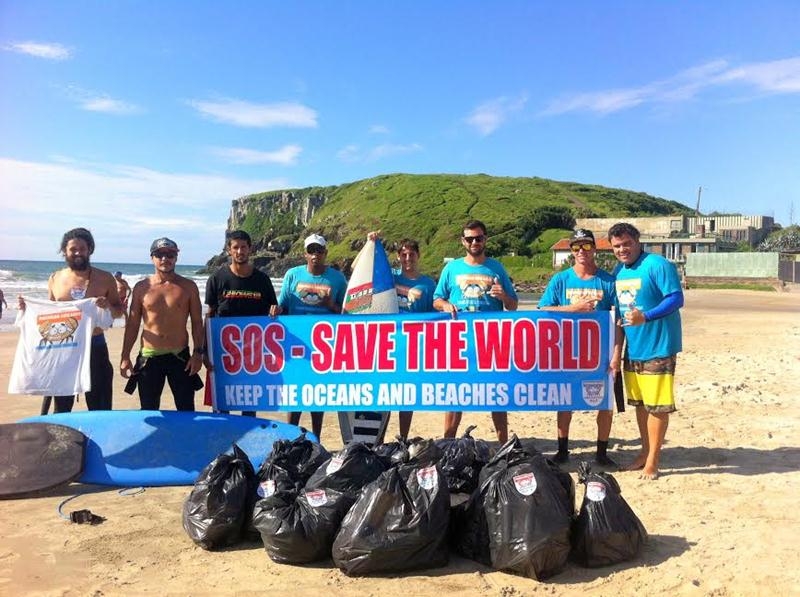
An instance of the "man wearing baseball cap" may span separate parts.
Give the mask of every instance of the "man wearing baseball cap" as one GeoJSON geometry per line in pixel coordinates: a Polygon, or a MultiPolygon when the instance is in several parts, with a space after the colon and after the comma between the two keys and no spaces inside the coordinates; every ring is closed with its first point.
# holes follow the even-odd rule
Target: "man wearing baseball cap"
{"type": "Polygon", "coordinates": [[[125,390],[132,394],[134,386],[138,386],[141,409],[158,411],[165,380],[170,384],[177,410],[194,411],[194,392],[203,385],[197,374],[202,365],[203,348],[205,344],[201,305],[198,288],[193,281],[179,275],[175,271],[179,248],[173,240],[163,237],[153,241],[150,251],[155,273],[135,285],[132,292],[130,314],[123,341],[120,370],[123,377],[132,378],[125,390]],[[131,364],[130,354],[142,323],[141,346],[135,369],[131,364]],[[193,349],[190,353],[187,323],[190,318],[193,349]]]}
{"type": "MultiPolygon", "coordinates": [[[[615,293],[613,276],[596,265],[595,258],[596,247],[594,235],[590,229],[576,229],[569,239],[570,247],[575,263],[571,268],[558,272],[551,278],[539,303],[539,309],[555,311],[580,312],[591,312],[597,310],[610,310],[614,308],[615,293]]],[[[597,414],[597,447],[595,461],[603,466],[616,468],[616,463],[608,457],[607,450],[613,415],[612,410],[600,410],[597,414]]],[[[563,464],[569,461],[568,441],[570,424],[572,417],[572,411],[558,411],[557,416],[557,429],[558,449],[552,460],[559,464],[563,464]]],[[[615,345],[610,364],[611,371],[616,375],[619,371],[621,359],[622,334],[618,328],[615,331],[615,345]]]]}
{"type": "MultiPolygon", "coordinates": [[[[347,281],[342,273],[326,264],[327,248],[327,240],[321,235],[315,233],[308,236],[304,241],[306,265],[297,266],[288,270],[284,277],[277,305],[273,306],[270,311],[271,315],[287,314],[291,315],[302,314],[323,315],[340,314],[347,287],[347,281]]],[[[320,439],[324,412],[311,412],[312,432],[320,439]]],[[[290,412],[287,419],[290,424],[298,425],[301,412],[290,412]]]]}

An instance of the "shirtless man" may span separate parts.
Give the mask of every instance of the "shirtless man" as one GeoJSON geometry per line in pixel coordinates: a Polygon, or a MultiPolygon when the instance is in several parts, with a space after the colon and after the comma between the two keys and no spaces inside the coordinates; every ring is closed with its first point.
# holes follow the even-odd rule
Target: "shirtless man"
{"type": "Polygon", "coordinates": [[[175,242],[167,238],[158,238],[151,245],[150,252],[156,273],[135,284],[132,292],[130,313],[122,347],[120,370],[123,377],[129,378],[133,375],[138,386],[141,408],[145,410],[159,410],[165,379],[169,384],[174,397],[176,409],[180,411],[194,411],[194,392],[203,385],[197,374],[202,365],[204,338],[201,303],[198,288],[194,282],[174,272],[179,249],[175,242]],[[135,369],[129,356],[143,321],[141,346],[135,369]],[[193,350],[190,354],[187,323],[190,318],[193,350]]]}
{"type": "MultiPolygon", "coordinates": [[[[122,314],[122,305],[119,299],[112,273],[90,266],[90,256],[94,253],[95,245],[91,232],[84,228],[76,228],[66,232],[62,238],[60,251],[65,257],[66,267],[53,273],[48,280],[49,299],[55,301],[68,301],[96,297],[96,305],[101,308],[110,308],[113,316],[119,318],[122,314]]],[[[113,367],[110,361],[105,337],[101,328],[94,329],[90,354],[91,390],[85,393],[85,397],[88,410],[112,410],[113,367]]],[[[74,406],[75,396],[55,396],[54,413],[70,412],[74,406]]],[[[44,396],[40,413],[47,414],[54,397],[44,396]]],[[[23,299],[19,296],[20,310],[25,308],[23,299]]]]}
{"type": "Polygon", "coordinates": [[[122,277],[122,272],[117,270],[114,274],[118,295],[123,307],[123,315],[127,320],[128,305],[128,301],[131,290],[129,283],[122,277]]]}

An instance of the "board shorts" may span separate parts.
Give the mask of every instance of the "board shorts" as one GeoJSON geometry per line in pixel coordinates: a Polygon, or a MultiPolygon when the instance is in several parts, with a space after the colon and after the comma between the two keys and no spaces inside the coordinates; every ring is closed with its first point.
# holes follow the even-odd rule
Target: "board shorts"
{"type": "Polygon", "coordinates": [[[624,359],[623,374],[628,404],[635,406],[641,405],[648,413],[670,413],[676,411],[674,395],[674,376],[677,359],[677,354],[671,356],[639,361],[624,359]]]}

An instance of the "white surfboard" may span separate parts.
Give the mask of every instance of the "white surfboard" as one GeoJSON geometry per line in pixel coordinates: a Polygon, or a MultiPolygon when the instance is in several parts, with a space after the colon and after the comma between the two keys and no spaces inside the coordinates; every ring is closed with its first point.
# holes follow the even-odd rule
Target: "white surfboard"
{"type": "MultiPolygon", "coordinates": [[[[343,314],[356,314],[399,313],[399,308],[391,268],[385,251],[381,243],[368,240],[353,262],[352,274],[347,289],[343,306],[343,314]]],[[[371,445],[375,445],[383,441],[390,414],[389,412],[362,411],[358,412],[338,412],[342,439],[345,444],[352,442],[361,442],[371,445]]]]}

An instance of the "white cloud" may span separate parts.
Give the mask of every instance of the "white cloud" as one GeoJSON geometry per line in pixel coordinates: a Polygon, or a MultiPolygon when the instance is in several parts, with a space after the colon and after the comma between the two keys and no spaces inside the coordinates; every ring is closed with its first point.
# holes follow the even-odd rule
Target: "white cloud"
{"type": "Polygon", "coordinates": [[[424,150],[423,146],[417,143],[409,144],[383,144],[362,150],[358,145],[352,144],[345,146],[337,152],[337,158],[344,162],[352,163],[373,162],[387,157],[418,152],[424,150]]]}
{"type": "Polygon", "coordinates": [[[379,134],[381,135],[390,133],[390,129],[384,125],[377,124],[373,125],[369,128],[369,134],[379,134]]]}
{"type": "Polygon", "coordinates": [[[289,166],[297,164],[299,156],[302,152],[302,146],[291,144],[274,151],[261,151],[244,148],[232,148],[218,147],[212,148],[211,152],[226,161],[236,164],[244,164],[248,165],[257,164],[266,164],[271,163],[289,166]]]}
{"type": "Polygon", "coordinates": [[[486,136],[490,135],[511,118],[522,110],[527,102],[527,97],[524,95],[516,98],[500,97],[485,102],[475,108],[465,120],[466,123],[477,130],[481,135],[486,136]]]}
{"type": "Polygon", "coordinates": [[[350,144],[340,149],[337,153],[337,158],[344,162],[353,163],[359,162],[362,158],[360,149],[358,145],[350,144]]]}
{"type": "Polygon", "coordinates": [[[280,126],[302,128],[316,128],[318,115],[316,111],[302,104],[289,102],[277,103],[258,104],[236,99],[224,99],[217,101],[210,101],[192,100],[187,103],[201,114],[216,121],[242,127],[266,128],[280,126]]]}
{"type": "Polygon", "coordinates": [[[113,98],[106,94],[86,89],[76,86],[70,86],[65,89],[66,96],[83,110],[116,115],[126,115],[137,114],[143,112],[142,108],[133,103],[113,98]]]}
{"type": "Polygon", "coordinates": [[[72,51],[64,45],[57,43],[45,43],[29,41],[6,44],[3,49],[46,59],[59,61],[69,59],[72,55],[72,51]]]}
{"type": "Polygon", "coordinates": [[[638,87],[605,90],[567,95],[552,101],[540,115],[556,115],[571,112],[591,112],[604,115],[646,104],[661,104],[681,102],[691,100],[704,90],[736,85],[749,86],[762,94],[800,93],[800,57],[774,61],[746,64],[732,68],[726,60],[715,60],[684,70],[669,78],[648,83],[638,87]]]}
{"type": "Polygon", "coordinates": [[[108,97],[97,97],[93,98],[88,98],[80,104],[83,109],[89,111],[120,115],[133,114],[137,113],[141,111],[136,105],[126,102],[108,97]]]}
{"type": "Polygon", "coordinates": [[[147,248],[152,239],[164,235],[174,238],[181,245],[181,260],[185,263],[202,263],[220,250],[224,242],[224,231],[232,200],[243,195],[292,186],[286,179],[245,179],[201,174],[171,173],[128,165],[72,163],[42,163],[0,158],[0,203],[5,207],[0,222],[0,259],[57,259],[57,245],[64,231],[77,226],[90,227],[97,240],[99,261],[147,262],[147,248]]]}
{"type": "Polygon", "coordinates": [[[800,93],[800,57],[796,57],[777,61],[747,64],[731,69],[717,77],[717,83],[736,82],[752,85],[758,90],[767,93],[800,93]]]}
{"type": "Polygon", "coordinates": [[[411,153],[422,151],[423,147],[417,143],[413,143],[411,144],[385,144],[379,145],[371,149],[367,154],[365,160],[368,161],[376,161],[386,157],[411,153]]]}

